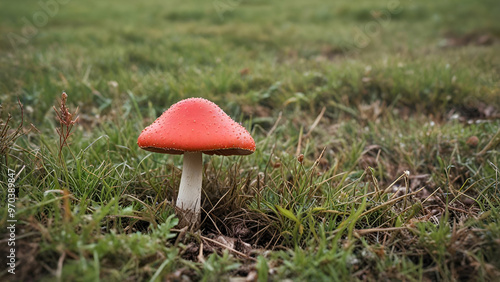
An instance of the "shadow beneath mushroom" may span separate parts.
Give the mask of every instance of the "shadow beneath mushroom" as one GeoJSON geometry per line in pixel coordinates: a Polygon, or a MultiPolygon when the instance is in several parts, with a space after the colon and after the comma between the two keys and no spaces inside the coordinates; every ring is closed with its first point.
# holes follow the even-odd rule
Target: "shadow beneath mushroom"
{"type": "Polygon", "coordinates": [[[200,225],[200,213],[198,213],[192,210],[188,209],[184,209],[177,207],[175,207],[175,212],[179,220],[177,227],[181,229],[187,227],[188,227],[189,231],[195,231],[199,229],[200,225]]]}
{"type": "MultiPolygon", "coordinates": [[[[201,223],[198,235],[188,236],[183,240],[186,245],[185,249],[181,254],[183,258],[201,262],[207,256],[215,252],[221,254],[225,251],[229,251],[233,255],[245,261],[248,260],[252,261],[265,250],[272,249],[280,243],[281,239],[278,227],[272,219],[261,211],[254,211],[249,208],[249,203],[254,197],[255,191],[246,187],[257,178],[256,173],[252,172],[242,172],[240,168],[240,162],[222,171],[211,163],[205,166],[201,206],[201,223]]],[[[240,276],[246,273],[239,273],[240,276]]]]}

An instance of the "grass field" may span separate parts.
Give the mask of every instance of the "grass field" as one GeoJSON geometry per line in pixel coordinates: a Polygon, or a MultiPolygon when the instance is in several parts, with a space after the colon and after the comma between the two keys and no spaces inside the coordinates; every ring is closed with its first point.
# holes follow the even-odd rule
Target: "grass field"
{"type": "Polygon", "coordinates": [[[0,182],[2,187],[0,218],[0,278],[13,280],[108,281],[273,281],[290,279],[294,281],[413,281],[496,280],[500,274],[500,153],[500,5],[495,1],[392,1],[262,1],[225,0],[203,1],[85,1],[29,0],[0,2],[0,182]],[[189,233],[178,228],[174,208],[182,167],[182,157],[148,152],[137,147],[138,134],[172,104],[190,96],[210,99],[249,130],[257,143],[256,153],[241,157],[204,156],[201,230],[189,233]],[[63,90],[68,94],[66,106],[73,115],[66,124],[58,121],[63,90]],[[7,264],[15,254],[15,267],[7,264]]]}

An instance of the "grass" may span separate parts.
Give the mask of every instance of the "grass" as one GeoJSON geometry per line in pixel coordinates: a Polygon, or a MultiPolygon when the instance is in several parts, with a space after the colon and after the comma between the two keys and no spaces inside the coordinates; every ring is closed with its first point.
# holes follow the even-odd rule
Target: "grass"
{"type": "MultiPolygon", "coordinates": [[[[244,278],[261,281],[290,279],[298,281],[367,280],[480,280],[493,280],[500,274],[499,145],[500,74],[498,4],[485,0],[479,4],[466,1],[338,1],[330,4],[323,1],[182,1],[92,1],[52,5],[46,22],[40,25],[42,6],[36,1],[0,3],[0,140],[2,189],[8,188],[10,170],[14,170],[17,195],[15,206],[17,263],[15,277],[2,268],[1,277],[17,280],[193,280],[214,281],[244,278]],[[148,153],[135,145],[139,133],[174,102],[193,96],[211,99],[249,130],[257,143],[256,153],[243,157],[204,156],[203,224],[198,233],[178,231],[174,208],[182,165],[181,157],[148,153]],[[65,144],[67,125],[56,117],[63,90],[68,94],[67,106],[77,119],[65,144]]],[[[2,263],[10,250],[5,232],[0,241],[2,263]]],[[[6,232],[9,209],[0,209],[0,229],[6,232]]],[[[7,203],[7,193],[1,193],[0,202],[7,203]]]]}

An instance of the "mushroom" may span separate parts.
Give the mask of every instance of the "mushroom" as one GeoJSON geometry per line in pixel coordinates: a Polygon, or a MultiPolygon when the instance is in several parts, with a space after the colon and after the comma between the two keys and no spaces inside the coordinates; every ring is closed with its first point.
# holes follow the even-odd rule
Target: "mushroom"
{"type": "Polygon", "coordinates": [[[183,169],[176,205],[179,218],[179,227],[183,228],[187,226],[193,229],[198,229],[201,217],[200,207],[203,166],[202,165],[202,153],[210,155],[245,155],[252,154],[255,150],[255,142],[247,130],[228,116],[224,111],[211,101],[201,98],[189,98],[174,104],[150,125],[144,129],[138,138],[138,146],[143,149],[154,152],[170,154],[184,154],[183,169]]]}

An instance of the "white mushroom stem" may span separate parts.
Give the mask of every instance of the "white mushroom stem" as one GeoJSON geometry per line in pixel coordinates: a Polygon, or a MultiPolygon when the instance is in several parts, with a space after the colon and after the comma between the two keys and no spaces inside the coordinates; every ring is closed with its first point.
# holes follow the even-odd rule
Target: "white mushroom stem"
{"type": "Polygon", "coordinates": [[[202,156],[202,152],[185,152],[183,160],[183,168],[178,195],[176,203],[177,208],[181,209],[185,214],[181,216],[187,221],[194,225],[197,225],[200,218],[200,212],[201,190],[203,173],[202,156]]]}

